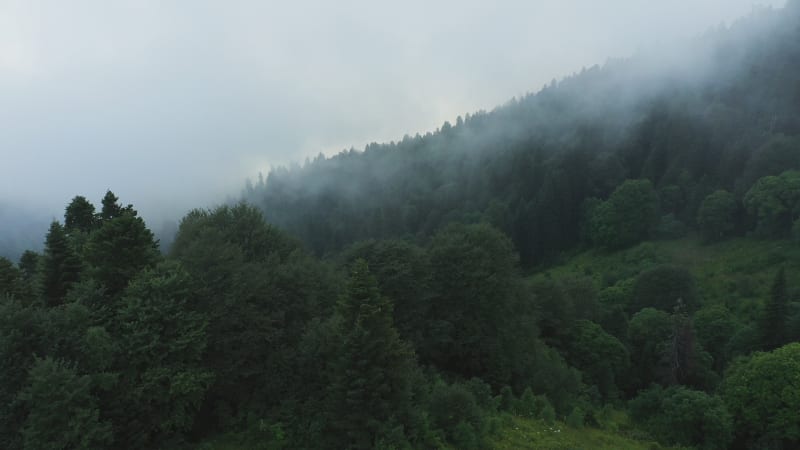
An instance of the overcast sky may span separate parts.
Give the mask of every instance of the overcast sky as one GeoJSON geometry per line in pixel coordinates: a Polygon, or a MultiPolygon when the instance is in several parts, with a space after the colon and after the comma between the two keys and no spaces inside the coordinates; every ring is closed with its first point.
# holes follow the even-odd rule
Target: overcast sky
{"type": "Polygon", "coordinates": [[[162,213],[179,217],[190,207],[207,206],[238,193],[247,177],[253,178],[261,171],[322,152],[332,154],[346,147],[362,148],[366,143],[392,140],[438,128],[442,122],[479,109],[489,110],[512,97],[538,90],[543,84],[614,57],[624,57],[649,46],[688,38],[749,13],[755,5],[783,6],[784,0],[663,0],[391,1],[160,1],[0,0],[0,202],[26,204],[59,216],[72,195],[85,195],[97,203],[107,187],[115,191],[125,203],[134,203],[147,219],[160,220],[162,213]]]}

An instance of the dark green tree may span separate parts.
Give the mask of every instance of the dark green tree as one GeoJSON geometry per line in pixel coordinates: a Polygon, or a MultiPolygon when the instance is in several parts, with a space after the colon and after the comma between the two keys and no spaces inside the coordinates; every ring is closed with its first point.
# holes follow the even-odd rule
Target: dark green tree
{"type": "Polygon", "coordinates": [[[84,256],[90,267],[90,275],[105,287],[108,294],[114,296],[123,290],[129,281],[145,268],[152,267],[158,262],[161,257],[153,234],[146,226],[143,219],[127,212],[115,218],[105,220],[100,228],[91,234],[84,250],[84,256]]]}
{"type": "Polygon", "coordinates": [[[627,180],[618,187],[606,201],[596,206],[590,218],[589,231],[592,241],[601,246],[614,249],[621,248],[634,244],[646,238],[657,220],[657,198],[651,182],[647,180],[627,180]]]}
{"type": "Polygon", "coordinates": [[[123,208],[118,202],[118,197],[112,192],[109,189],[104,196],[102,200],[102,208],[99,217],[102,221],[107,221],[121,216],[123,212],[123,208]]]}
{"type": "Polygon", "coordinates": [[[72,285],[79,281],[82,269],[82,264],[72,247],[63,228],[59,223],[55,221],[51,223],[49,231],[46,237],[44,254],[42,261],[40,285],[41,295],[47,305],[53,306],[62,302],[67,292],[72,285]]]}
{"type": "Polygon", "coordinates": [[[789,312],[789,302],[786,283],[785,271],[782,266],[776,274],[770,290],[770,295],[765,303],[760,322],[760,331],[763,350],[769,351],[781,346],[787,342],[786,335],[786,323],[789,312]]]}
{"type": "Polygon", "coordinates": [[[411,393],[410,376],[415,364],[413,351],[399,337],[392,320],[392,304],[379,293],[376,281],[369,271],[367,263],[362,259],[354,263],[346,292],[337,305],[337,312],[341,317],[342,348],[336,363],[334,381],[332,387],[332,408],[330,412],[334,432],[341,437],[341,448],[372,448],[389,421],[401,421],[411,407],[411,393]]]}
{"type": "Polygon", "coordinates": [[[0,257],[0,298],[6,296],[19,297],[24,291],[22,274],[18,268],[10,261],[4,257],[0,257]]]}
{"type": "Polygon", "coordinates": [[[431,242],[429,253],[433,270],[434,301],[431,307],[431,359],[442,369],[468,377],[480,377],[491,384],[500,385],[509,383],[515,371],[513,360],[524,360],[523,354],[532,350],[531,337],[535,338],[534,320],[531,316],[531,303],[523,300],[523,292],[517,272],[518,257],[510,240],[497,230],[486,224],[473,225],[452,225],[439,232],[431,242]]]}
{"type": "Polygon", "coordinates": [[[67,233],[80,232],[87,233],[93,230],[97,222],[95,212],[95,206],[83,196],[75,196],[65,210],[65,220],[64,225],[67,233]]]}
{"type": "Polygon", "coordinates": [[[38,271],[40,256],[39,254],[30,250],[26,250],[21,256],[19,261],[18,266],[22,273],[24,279],[29,281],[34,279],[38,271]]]}
{"type": "Polygon", "coordinates": [[[112,443],[111,425],[101,420],[97,398],[92,393],[92,380],[90,376],[78,374],[74,365],[48,357],[43,359],[37,359],[30,371],[28,384],[17,398],[29,412],[21,430],[24,448],[48,450],[75,449],[91,450],[101,448],[106,448],[112,443]]]}
{"type": "Polygon", "coordinates": [[[579,369],[583,375],[583,381],[588,385],[593,385],[597,387],[605,400],[614,399],[618,393],[617,383],[627,372],[629,365],[628,351],[618,339],[608,334],[598,325],[587,320],[578,320],[571,326],[565,345],[565,358],[570,365],[579,369]]]}
{"type": "Polygon", "coordinates": [[[710,450],[727,449],[733,439],[733,424],[731,416],[720,398],[701,391],[691,390],[681,386],[675,386],[665,389],[657,385],[641,392],[629,404],[631,416],[634,421],[663,443],[670,445],[686,445],[710,450]]]}
{"type": "Polygon", "coordinates": [[[728,236],[735,230],[735,215],[737,207],[735,196],[724,190],[718,190],[705,198],[698,211],[697,222],[699,228],[705,240],[710,241],[715,241],[720,240],[728,236]]]}
{"type": "Polygon", "coordinates": [[[123,292],[121,306],[109,327],[109,331],[119,347],[112,370],[118,374],[118,383],[106,401],[109,415],[114,423],[115,444],[116,448],[151,448],[176,445],[182,436],[190,430],[207,390],[213,381],[214,374],[201,365],[207,341],[207,318],[191,309],[192,298],[189,277],[176,262],[167,262],[140,273],[123,292]]]}
{"type": "Polygon", "coordinates": [[[798,448],[800,444],[800,379],[800,343],[792,343],[768,353],[757,352],[749,357],[736,360],[727,371],[721,387],[721,395],[734,420],[734,428],[737,441],[755,448],[798,448]]]}
{"type": "Polygon", "coordinates": [[[768,176],[761,178],[747,191],[743,202],[747,210],[756,220],[756,233],[764,237],[785,237],[789,235],[793,222],[800,217],[800,171],[787,171],[778,176],[768,176]]]}

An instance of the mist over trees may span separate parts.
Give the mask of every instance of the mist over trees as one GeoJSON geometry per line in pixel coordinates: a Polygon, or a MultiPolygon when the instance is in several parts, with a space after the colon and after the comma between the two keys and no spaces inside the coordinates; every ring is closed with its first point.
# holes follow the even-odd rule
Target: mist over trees
{"type": "MultiPolygon", "coordinates": [[[[329,158],[320,155],[301,166],[276,168],[246,187],[245,198],[262,209],[269,221],[301,238],[318,254],[332,253],[359,239],[402,236],[421,241],[449,222],[489,222],[511,237],[525,267],[544,263],[583,241],[613,247],[625,246],[661,234],[670,235],[697,224],[699,210],[707,197],[719,189],[732,193],[737,204],[747,208],[772,207],[749,205],[745,195],[759,178],[778,175],[797,165],[800,125],[796,74],[799,58],[796,1],[782,10],[758,12],[726,29],[713,31],[693,42],[693,50],[681,55],[638,55],[628,60],[611,61],[603,67],[592,67],[489,112],[480,111],[446,124],[433,133],[405,137],[398,142],[368,145],[362,153],[351,149],[329,158]],[[626,179],[652,185],[652,197],[640,204],[622,192],[612,195],[626,179]],[[620,224],[637,229],[613,232],[620,224]]],[[[788,232],[789,213],[767,211],[758,214],[781,223],[758,226],[768,232],[788,232]]],[[[730,204],[723,211],[738,234],[750,230],[751,224],[730,204]]],[[[767,185],[748,196],[760,205],[767,201],[767,185]]],[[[702,220],[705,227],[713,227],[709,202],[702,220]]],[[[722,236],[734,230],[707,230],[722,236]]]]}
{"type": "Polygon", "coordinates": [[[246,187],[242,203],[193,210],[182,218],[166,255],[143,217],[109,190],[97,201],[78,194],[65,206],[63,220],[52,220],[41,246],[0,261],[0,449],[52,448],[491,449],[519,420],[577,432],[589,427],[622,434],[652,448],[661,444],[710,449],[787,449],[800,447],[798,384],[800,365],[800,247],[800,136],[800,1],[778,11],[763,11],[700,39],[696,54],[656,65],[652,54],[587,70],[489,112],[477,112],[435,132],[275,170],[246,187]]]}

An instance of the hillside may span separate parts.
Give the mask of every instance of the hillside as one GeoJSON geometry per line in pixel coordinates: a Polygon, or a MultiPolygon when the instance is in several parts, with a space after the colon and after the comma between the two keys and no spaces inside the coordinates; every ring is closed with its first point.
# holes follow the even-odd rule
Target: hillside
{"type": "Polygon", "coordinates": [[[19,450],[48,448],[391,449],[615,448],[800,449],[800,61],[800,0],[780,10],[759,10],[733,25],[697,39],[690,53],[641,55],[587,70],[489,112],[475,113],[427,134],[275,170],[246,189],[241,203],[191,211],[182,219],[166,255],[140,213],[109,190],[97,203],[78,194],[65,206],[63,219],[51,223],[39,253],[27,250],[17,262],[0,259],[0,449],[19,450]]]}
{"type": "MultiPolygon", "coordinates": [[[[643,54],[588,69],[493,110],[475,112],[424,135],[406,136],[396,142],[368,145],[362,152],[350,150],[331,157],[320,156],[299,167],[277,168],[247,187],[244,198],[261,208],[270,222],[297,235],[318,254],[332,253],[359,239],[405,237],[423,241],[448,222],[490,222],[511,237],[526,267],[546,262],[580,242],[583,209],[588,198],[607,198],[624,179],[649,179],[662,197],[661,212],[693,227],[702,198],[720,188],[742,197],[756,179],[800,166],[800,78],[800,5],[792,1],[784,9],[759,11],[726,29],[714,31],[690,43],[683,52],[643,54]]],[[[750,225],[739,219],[737,229],[743,231],[750,225]]]]}

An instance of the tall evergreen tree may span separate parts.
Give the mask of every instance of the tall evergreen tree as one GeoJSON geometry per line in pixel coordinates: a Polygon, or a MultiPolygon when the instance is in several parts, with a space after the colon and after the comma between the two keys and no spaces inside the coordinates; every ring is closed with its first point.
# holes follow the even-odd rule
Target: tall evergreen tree
{"type": "Polygon", "coordinates": [[[41,294],[47,304],[52,306],[61,303],[68,289],[80,279],[81,261],[75,253],[67,237],[64,227],[60,223],[53,221],[45,240],[45,249],[41,274],[41,294]]]}
{"type": "Polygon", "coordinates": [[[83,196],[75,196],[65,210],[65,230],[70,233],[75,231],[84,232],[89,232],[93,230],[96,224],[95,206],[83,196]]]}
{"type": "Polygon", "coordinates": [[[91,268],[92,276],[106,288],[108,293],[113,295],[118,293],[124,289],[128,282],[144,268],[154,266],[158,261],[160,257],[154,235],[146,226],[143,220],[128,212],[124,212],[121,216],[105,221],[101,227],[91,235],[84,251],[85,257],[91,268]]]}
{"type": "Polygon", "coordinates": [[[332,389],[332,420],[336,435],[340,437],[341,448],[372,448],[388,423],[400,420],[410,407],[411,397],[410,375],[414,365],[414,352],[402,341],[393,325],[392,304],[379,293],[376,280],[370,273],[365,260],[358,260],[354,265],[345,296],[338,302],[338,313],[342,318],[342,348],[335,368],[336,372],[332,389]]]}
{"type": "Polygon", "coordinates": [[[762,345],[765,350],[769,351],[781,346],[786,343],[786,324],[788,312],[788,297],[786,284],[785,271],[781,266],[775,277],[770,292],[770,296],[766,302],[761,320],[761,331],[762,345]]]}
{"type": "Polygon", "coordinates": [[[102,200],[102,208],[100,214],[100,219],[106,221],[118,217],[122,214],[122,207],[118,203],[118,198],[112,191],[108,190],[102,200]]]}

